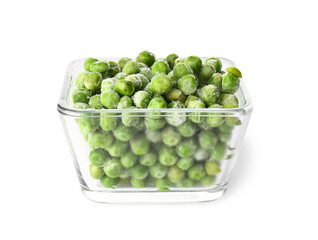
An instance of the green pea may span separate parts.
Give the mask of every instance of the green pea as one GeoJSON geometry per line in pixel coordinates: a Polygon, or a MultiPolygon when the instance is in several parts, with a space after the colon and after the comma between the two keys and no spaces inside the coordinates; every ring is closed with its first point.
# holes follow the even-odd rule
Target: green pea
{"type": "Polygon", "coordinates": [[[137,108],[147,108],[149,103],[151,99],[151,95],[148,92],[144,91],[140,91],[136,92],[132,98],[132,99],[134,103],[137,108]]]}
{"type": "Polygon", "coordinates": [[[227,67],[226,70],[227,72],[239,78],[242,78],[242,74],[238,68],[234,67],[227,67]]]}
{"type": "Polygon", "coordinates": [[[123,167],[128,168],[129,168],[135,165],[138,159],[137,154],[136,156],[133,152],[130,151],[126,152],[126,153],[122,155],[120,160],[123,167]]]}
{"type": "Polygon", "coordinates": [[[197,91],[198,95],[204,103],[208,106],[209,106],[218,102],[220,97],[220,95],[219,91],[217,87],[213,85],[206,85],[197,91]]]}
{"type": "MultiPolygon", "coordinates": [[[[177,57],[179,58],[175,59],[174,66],[175,66],[179,63],[183,63],[184,62],[184,58],[177,57]]],[[[192,69],[191,68],[191,70],[192,70],[192,69]]]]}
{"type": "MultiPolygon", "coordinates": [[[[218,127],[222,125],[224,121],[224,117],[221,117],[222,113],[209,113],[207,114],[212,116],[210,118],[210,116],[206,118],[206,121],[209,126],[214,127],[218,127]]],[[[210,108],[222,108],[222,106],[218,104],[214,104],[210,106],[208,107],[210,108]]]]}
{"type": "Polygon", "coordinates": [[[166,95],[166,99],[169,101],[179,101],[183,103],[186,101],[186,97],[182,92],[181,90],[174,88],[170,90],[166,95]]]}
{"type": "Polygon", "coordinates": [[[219,138],[222,142],[227,142],[231,140],[232,136],[232,134],[230,133],[219,132],[218,134],[219,138]]]}
{"type": "Polygon", "coordinates": [[[222,87],[222,80],[223,78],[221,74],[219,73],[214,73],[208,81],[208,85],[209,84],[215,85],[220,91],[222,87]]]}
{"type": "Polygon", "coordinates": [[[215,69],[213,65],[208,63],[204,63],[199,73],[199,83],[201,86],[201,87],[208,84],[209,80],[215,72],[215,69]]]}
{"type": "Polygon", "coordinates": [[[138,79],[140,79],[142,84],[141,89],[144,89],[149,83],[149,79],[143,74],[139,73],[135,75],[138,77],[140,78],[138,79]]]}
{"type": "Polygon", "coordinates": [[[219,162],[215,161],[206,161],[205,166],[205,170],[208,175],[212,176],[218,174],[220,172],[221,172],[220,166],[219,162]]]}
{"type": "Polygon", "coordinates": [[[168,188],[173,186],[173,184],[168,178],[164,177],[165,178],[156,179],[155,182],[156,187],[159,188],[160,191],[165,191],[169,190],[170,189],[168,188]]]}
{"type": "Polygon", "coordinates": [[[111,178],[105,175],[104,175],[100,181],[100,182],[104,187],[111,188],[115,187],[118,183],[119,182],[119,178],[111,178]]]}
{"type": "Polygon", "coordinates": [[[111,77],[113,77],[120,72],[120,70],[119,66],[116,62],[112,61],[108,61],[109,65],[109,70],[107,71],[107,75],[111,77]]]}
{"type": "Polygon", "coordinates": [[[122,72],[126,73],[128,75],[135,74],[139,72],[139,69],[137,63],[133,61],[128,61],[130,62],[127,62],[122,70],[122,72]]]}
{"type": "Polygon", "coordinates": [[[115,178],[119,177],[122,170],[122,167],[119,160],[117,159],[111,159],[106,163],[104,167],[104,171],[107,176],[111,178],[115,178]]]}
{"type": "Polygon", "coordinates": [[[172,82],[172,86],[173,88],[177,87],[177,80],[174,75],[173,71],[170,71],[168,75],[167,75],[171,81],[172,82]]]}
{"type": "Polygon", "coordinates": [[[203,165],[201,164],[194,164],[188,171],[188,177],[192,180],[196,181],[200,181],[205,175],[205,171],[203,165]]]}
{"type": "Polygon", "coordinates": [[[154,165],[156,163],[157,159],[157,155],[155,153],[149,152],[147,153],[146,153],[140,157],[139,161],[141,165],[150,167],[154,165]]]}
{"type": "Polygon", "coordinates": [[[132,102],[131,98],[127,96],[123,96],[123,98],[122,96],[117,106],[117,109],[126,109],[132,106],[132,102]]]}
{"type": "Polygon", "coordinates": [[[228,73],[223,76],[222,85],[222,91],[225,93],[234,93],[238,90],[240,83],[240,79],[237,77],[229,73],[228,73]]]}
{"type": "Polygon", "coordinates": [[[169,126],[170,127],[166,127],[162,132],[162,140],[166,145],[171,146],[175,146],[180,142],[182,137],[181,136],[179,132],[174,128],[169,126]]]}
{"type": "Polygon", "coordinates": [[[153,98],[149,103],[148,108],[154,109],[161,108],[167,108],[167,104],[165,100],[162,98],[155,97],[157,98],[153,98]]]}
{"type": "Polygon", "coordinates": [[[90,174],[92,178],[97,179],[101,179],[104,175],[104,171],[102,167],[95,166],[94,164],[90,164],[89,169],[90,174]]]}
{"type": "Polygon", "coordinates": [[[88,104],[89,104],[90,107],[97,109],[102,109],[103,107],[103,106],[100,101],[100,95],[95,95],[91,97],[88,104]]]}
{"type": "Polygon", "coordinates": [[[79,74],[78,75],[76,79],[76,86],[80,89],[84,89],[85,87],[84,83],[85,77],[90,73],[88,72],[83,72],[79,74]]]}
{"type": "Polygon", "coordinates": [[[177,163],[177,165],[180,169],[184,170],[187,170],[192,166],[194,161],[192,157],[182,157],[182,159],[181,157],[177,163]]]}
{"type": "Polygon", "coordinates": [[[163,94],[168,93],[172,86],[172,83],[170,79],[166,74],[162,73],[159,73],[153,77],[151,81],[151,87],[154,92],[158,94],[163,94]]]}
{"type": "Polygon", "coordinates": [[[193,95],[189,95],[191,96],[188,96],[185,102],[185,107],[189,107],[188,106],[191,101],[201,100],[201,99],[193,95]]]}
{"type": "Polygon", "coordinates": [[[173,53],[171,54],[169,54],[166,58],[167,63],[168,63],[170,68],[173,69],[174,67],[175,60],[178,58],[178,55],[173,53]]]}
{"type": "Polygon", "coordinates": [[[159,60],[153,64],[152,69],[152,75],[154,76],[161,73],[166,74],[168,74],[170,70],[170,68],[168,64],[165,60],[159,60]]]}
{"type": "Polygon", "coordinates": [[[91,147],[96,149],[97,148],[102,148],[106,149],[107,148],[112,144],[113,140],[113,136],[109,133],[105,131],[101,130],[96,130],[96,131],[88,135],[88,142],[90,146],[91,147]]]}
{"type": "Polygon", "coordinates": [[[194,94],[197,88],[197,81],[194,75],[188,74],[187,74],[178,79],[178,87],[185,95],[189,95],[194,94]]]}
{"type": "Polygon", "coordinates": [[[186,121],[182,124],[178,126],[177,127],[178,132],[184,137],[190,137],[194,135],[197,129],[196,125],[192,122],[188,120],[186,121]]]}
{"type": "Polygon", "coordinates": [[[109,90],[115,90],[115,81],[116,83],[115,79],[111,78],[106,78],[108,79],[104,79],[101,84],[101,92],[103,92],[109,90]]]}
{"type": "Polygon", "coordinates": [[[227,144],[221,141],[219,141],[216,145],[214,149],[211,152],[211,158],[216,161],[220,161],[225,158],[224,157],[226,152],[227,144]]]}
{"type": "Polygon", "coordinates": [[[132,128],[128,127],[123,124],[119,124],[116,129],[113,130],[114,137],[118,140],[125,142],[129,141],[132,138],[133,132],[132,128]]]}
{"type": "Polygon", "coordinates": [[[216,72],[220,73],[222,68],[222,63],[219,59],[215,57],[212,57],[207,59],[206,58],[205,63],[209,63],[213,65],[216,71],[216,72]]]}
{"type": "Polygon", "coordinates": [[[105,131],[111,131],[115,129],[117,125],[117,117],[115,116],[111,113],[101,113],[100,124],[101,128],[105,131]]]}
{"type": "Polygon", "coordinates": [[[162,140],[162,136],[161,131],[156,131],[147,129],[145,132],[146,134],[146,138],[147,136],[148,141],[155,143],[157,143],[161,141],[162,140]]]}
{"type": "Polygon", "coordinates": [[[145,179],[147,176],[149,172],[149,171],[148,167],[143,166],[139,164],[137,164],[132,167],[128,169],[130,176],[135,179],[145,179]]]}
{"type": "Polygon", "coordinates": [[[202,122],[198,124],[198,125],[201,130],[210,130],[213,128],[205,121],[202,122]]]}
{"type": "Polygon", "coordinates": [[[128,178],[120,178],[119,180],[119,184],[123,184],[122,185],[129,183],[127,182],[130,182],[131,179],[129,178],[131,177],[126,177],[128,178]]]}
{"type": "MultiPolygon", "coordinates": [[[[190,113],[189,119],[193,122],[196,123],[200,123],[204,121],[205,119],[206,118],[202,116],[202,113],[198,112],[192,112],[194,113],[190,113]]],[[[188,103],[188,108],[191,109],[191,108],[196,109],[205,108],[205,107],[204,103],[200,100],[201,101],[198,100],[194,101],[190,101],[189,105],[188,103]]]]}
{"type": "Polygon", "coordinates": [[[140,136],[136,136],[130,140],[130,144],[131,150],[132,150],[134,154],[138,155],[142,155],[146,153],[149,149],[150,144],[146,137],[142,135],[138,135],[140,136]]]}
{"type": "Polygon", "coordinates": [[[135,132],[136,132],[144,130],[146,130],[146,128],[145,123],[143,118],[141,118],[139,122],[134,126],[135,130],[134,128],[135,132]]]}
{"type": "Polygon", "coordinates": [[[176,64],[173,70],[174,75],[177,80],[186,75],[193,74],[192,68],[187,65],[183,63],[179,63],[177,64],[176,64]]]}
{"type": "Polygon", "coordinates": [[[136,59],[137,62],[141,62],[144,63],[149,66],[149,67],[153,65],[156,59],[155,55],[149,51],[145,50],[145,51],[140,52],[136,59]]]}
{"type": "Polygon", "coordinates": [[[104,165],[104,164],[106,161],[108,156],[105,150],[103,149],[92,149],[89,155],[89,159],[92,164],[99,167],[104,165]]]}
{"type": "Polygon", "coordinates": [[[195,56],[190,56],[186,58],[185,57],[184,63],[190,67],[192,68],[190,69],[192,69],[194,73],[199,73],[201,69],[202,65],[202,61],[199,57],[195,56]]]}
{"type": "Polygon", "coordinates": [[[217,143],[218,139],[218,137],[211,131],[202,131],[199,135],[199,142],[202,148],[203,147],[205,149],[210,149],[214,148],[217,143]]]}
{"type": "Polygon", "coordinates": [[[126,78],[128,75],[126,73],[120,72],[114,76],[114,79],[118,80],[122,80],[126,78]]]}
{"type": "Polygon", "coordinates": [[[115,140],[111,146],[107,149],[109,154],[113,157],[120,157],[124,154],[128,147],[128,143],[127,142],[123,142],[118,140],[115,140]]]}
{"type": "Polygon", "coordinates": [[[209,187],[215,184],[216,179],[215,176],[207,176],[203,177],[200,181],[200,184],[205,187],[209,187]]]}
{"type": "Polygon", "coordinates": [[[159,151],[159,162],[164,165],[166,166],[170,166],[174,165],[178,161],[178,157],[174,149],[170,147],[166,146],[162,146],[160,150],[159,151]]]}
{"type": "Polygon", "coordinates": [[[128,62],[132,61],[132,59],[125,57],[121,58],[120,58],[118,62],[119,67],[121,68],[119,69],[123,69],[128,62]]]}
{"type": "Polygon", "coordinates": [[[238,106],[238,101],[237,97],[233,94],[227,94],[225,93],[221,95],[221,99],[220,103],[225,107],[223,108],[237,108],[238,106]]]}
{"type": "Polygon", "coordinates": [[[93,72],[105,73],[106,72],[110,69],[110,66],[108,62],[106,61],[95,61],[97,62],[93,62],[90,66],[90,71],[93,72]]]}
{"type": "Polygon", "coordinates": [[[225,119],[225,123],[231,126],[238,126],[242,124],[241,120],[237,117],[233,117],[235,116],[231,117],[226,117],[225,119]]]}
{"type": "Polygon", "coordinates": [[[161,163],[157,163],[155,164],[149,168],[150,172],[150,175],[155,178],[158,179],[164,178],[166,176],[167,172],[167,167],[161,164],[161,163]]]}
{"type": "Polygon", "coordinates": [[[208,158],[210,154],[210,152],[208,150],[201,147],[197,149],[193,156],[196,161],[200,161],[208,159],[208,158]]]}
{"type": "Polygon", "coordinates": [[[146,187],[147,181],[147,179],[140,179],[132,178],[131,181],[131,185],[135,188],[142,188],[146,187]]]}
{"type": "Polygon", "coordinates": [[[144,67],[148,68],[148,65],[145,64],[141,62],[136,62],[139,69],[142,68],[146,68],[144,67]]]}
{"type": "Polygon", "coordinates": [[[149,130],[158,130],[164,127],[166,123],[166,121],[162,118],[157,119],[155,118],[146,118],[145,121],[146,128],[149,130]]]}
{"type": "Polygon", "coordinates": [[[115,91],[111,90],[107,90],[107,91],[102,92],[100,100],[103,105],[104,106],[109,109],[113,109],[117,108],[117,106],[120,100],[120,96],[115,91]]]}
{"type": "Polygon", "coordinates": [[[140,77],[136,74],[132,74],[128,76],[125,79],[125,80],[130,81],[132,81],[134,85],[135,91],[138,91],[142,89],[142,84],[143,84],[140,77]]]}
{"type": "Polygon", "coordinates": [[[115,83],[115,89],[119,94],[129,96],[133,95],[133,94],[135,90],[134,83],[132,81],[128,80],[117,80],[115,83]]]}
{"type": "Polygon", "coordinates": [[[178,167],[174,165],[175,166],[171,166],[168,171],[167,176],[170,181],[174,183],[180,182],[184,177],[185,176],[185,172],[181,169],[178,167]]]}
{"type": "Polygon", "coordinates": [[[121,180],[122,179],[125,179],[130,178],[128,169],[124,168],[122,168],[122,169],[119,176],[121,180]]]}
{"type": "MultiPolygon", "coordinates": [[[[169,124],[173,126],[179,126],[183,124],[186,120],[186,114],[178,111],[177,109],[176,111],[172,112],[166,113],[166,117],[165,118],[168,123],[169,124]]],[[[185,108],[184,104],[183,104],[179,101],[172,101],[172,102],[168,104],[168,108],[185,108]]]]}
{"type": "Polygon", "coordinates": [[[143,90],[147,92],[152,96],[156,95],[154,94],[156,93],[152,90],[151,83],[148,83],[147,85],[143,90]]]}
{"type": "Polygon", "coordinates": [[[194,185],[194,181],[190,180],[192,179],[186,178],[177,183],[177,186],[181,188],[192,188],[194,185]]]}
{"type": "Polygon", "coordinates": [[[76,119],[75,120],[79,126],[81,132],[86,134],[94,132],[99,126],[100,122],[100,121],[99,117],[95,117],[91,116],[92,117],[84,117],[76,119]]]}
{"type": "Polygon", "coordinates": [[[143,67],[142,69],[141,67],[139,73],[142,74],[147,77],[149,81],[151,80],[153,76],[152,73],[151,69],[147,67],[143,67]]]}
{"type": "Polygon", "coordinates": [[[86,71],[90,71],[90,68],[93,63],[98,61],[98,59],[92,58],[87,58],[84,63],[84,68],[86,71]]]}
{"type": "MultiPolygon", "coordinates": [[[[123,112],[122,115],[122,122],[124,125],[128,127],[135,126],[138,124],[140,117],[136,116],[132,116],[137,114],[134,112],[123,112]]],[[[138,108],[131,106],[133,107],[129,107],[128,109],[136,109],[138,108]]]]}
{"type": "Polygon", "coordinates": [[[92,93],[86,89],[75,89],[72,94],[72,99],[74,104],[79,102],[88,104],[90,98],[92,95],[92,93]]]}
{"type": "Polygon", "coordinates": [[[176,150],[177,154],[181,157],[188,157],[194,155],[194,154],[197,149],[197,145],[194,138],[185,138],[176,146],[176,150]]]}
{"type": "Polygon", "coordinates": [[[231,133],[233,131],[234,127],[234,126],[229,125],[225,123],[223,124],[219,127],[219,131],[222,132],[227,133],[231,133]]]}

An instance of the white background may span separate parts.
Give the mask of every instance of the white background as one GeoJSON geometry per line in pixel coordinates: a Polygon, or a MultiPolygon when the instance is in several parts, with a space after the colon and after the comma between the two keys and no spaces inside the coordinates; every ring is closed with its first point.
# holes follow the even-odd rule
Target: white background
{"type": "Polygon", "coordinates": [[[317,239],[318,195],[317,118],[318,66],[317,8],[314,1],[270,1],[184,1],[94,1],[0,1],[1,42],[0,47],[1,124],[0,201],[0,239],[197,239],[317,239]],[[227,192],[222,198],[211,203],[176,205],[104,205],[91,202],[82,196],[56,108],[67,64],[76,58],[91,57],[133,57],[146,48],[162,58],[174,51],[178,55],[221,56],[234,60],[241,69],[254,102],[254,111],[244,141],[239,159],[227,192]]]}

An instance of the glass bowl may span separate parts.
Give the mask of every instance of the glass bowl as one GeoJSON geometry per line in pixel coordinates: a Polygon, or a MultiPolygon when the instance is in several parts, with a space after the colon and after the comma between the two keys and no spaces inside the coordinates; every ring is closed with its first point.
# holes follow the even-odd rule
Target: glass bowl
{"type": "MultiPolygon", "coordinates": [[[[238,90],[235,94],[239,101],[239,107],[230,109],[218,109],[214,108],[198,109],[92,109],[74,109],[71,94],[76,87],[75,80],[78,74],[83,71],[84,58],[74,61],[68,66],[57,109],[67,138],[81,188],[85,196],[93,201],[107,203],[157,203],[166,202],[171,203],[212,201],[223,195],[226,189],[237,160],[240,148],[252,111],[252,103],[243,79],[238,90]],[[94,131],[104,131],[107,124],[111,123],[117,125],[127,116],[139,123],[133,126],[133,138],[146,138],[149,146],[145,146],[147,153],[151,153],[158,163],[164,162],[170,166],[165,166],[163,172],[167,174],[164,180],[157,180],[159,177],[150,171],[145,179],[138,188],[132,186],[127,174],[131,169],[122,168],[119,183],[114,187],[108,188],[101,184],[100,179],[95,179],[91,176],[89,155],[92,150],[89,143],[89,139],[94,131]],[[181,132],[183,136],[177,146],[166,145],[162,140],[162,135],[166,128],[181,132]],[[181,166],[185,169],[189,166],[178,165],[180,159],[191,159],[196,168],[204,171],[187,170],[183,171],[174,166],[181,166]],[[217,137],[217,144],[201,144],[204,138],[202,132],[208,132],[217,137]],[[221,121],[222,125],[218,126],[206,124],[213,118],[221,121]],[[183,122],[190,123],[192,131],[179,125],[185,125],[183,122]],[[172,152],[172,160],[167,159],[166,152],[172,152]],[[152,122],[161,122],[159,127],[152,122]],[[193,123],[194,118],[199,123],[193,123]],[[204,174],[203,179],[200,173],[204,174]],[[166,180],[168,175],[170,180],[166,180]],[[143,186],[145,180],[147,184],[143,186]]],[[[120,161],[121,156],[130,151],[131,145],[129,141],[118,144],[111,151],[114,160],[120,161]]],[[[235,65],[231,60],[220,58],[224,68],[235,65]]],[[[119,61],[114,58],[106,58],[107,61],[119,61]]],[[[109,147],[105,151],[108,155],[107,159],[111,158],[108,154],[109,147]]],[[[140,161],[140,154],[137,161],[140,161]]],[[[112,134],[112,130],[107,133],[112,134]]]]}

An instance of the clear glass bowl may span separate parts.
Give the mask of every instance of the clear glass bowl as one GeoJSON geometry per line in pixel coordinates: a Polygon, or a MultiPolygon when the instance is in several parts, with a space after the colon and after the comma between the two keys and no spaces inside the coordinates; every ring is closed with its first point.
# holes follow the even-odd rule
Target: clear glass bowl
{"type": "MultiPolygon", "coordinates": [[[[138,109],[134,110],[128,109],[102,109],[98,110],[94,109],[89,109],[81,110],[72,108],[72,102],[71,93],[76,88],[75,84],[75,80],[78,74],[83,71],[84,58],[74,61],[68,66],[62,90],[61,96],[58,103],[58,110],[70,148],[82,191],[87,198],[96,202],[113,203],[138,202],[144,203],[159,202],[197,202],[214,200],[223,195],[227,188],[228,183],[239,154],[240,146],[248,124],[252,111],[252,103],[243,79],[241,79],[240,89],[235,93],[239,101],[239,107],[231,109],[215,109],[210,108],[202,109],[138,109]],[[194,181],[194,185],[189,187],[175,185],[162,189],[158,189],[154,183],[155,180],[148,175],[148,183],[146,187],[142,188],[133,188],[130,183],[120,184],[112,188],[107,188],[102,185],[100,181],[92,178],[89,171],[90,162],[89,157],[90,151],[92,150],[87,141],[88,132],[98,128],[100,121],[106,121],[111,120],[120,123],[122,120],[122,115],[127,113],[139,120],[138,131],[134,129],[134,136],[141,135],[146,136],[146,131],[143,122],[150,118],[159,118],[165,122],[165,126],[176,125],[190,117],[195,118],[204,119],[204,123],[197,124],[195,134],[190,137],[193,141],[196,150],[192,156],[195,163],[204,166],[206,161],[218,161],[221,171],[214,176],[214,180],[212,184],[204,187],[198,182],[194,181]],[[224,154],[216,153],[215,146],[208,149],[203,149],[200,145],[198,136],[203,130],[211,131],[220,138],[220,127],[209,128],[205,123],[207,118],[216,117],[223,118],[233,122],[240,121],[240,125],[234,126],[232,130],[227,134],[223,134],[221,145],[223,145],[224,154]],[[81,133],[79,126],[83,122],[86,128],[86,133],[81,133]]],[[[162,143],[156,143],[150,142],[151,149],[158,157],[160,148],[162,143]]],[[[230,66],[236,66],[233,62],[227,59],[220,58],[223,64],[223,68],[230,66]]],[[[122,154],[129,150],[129,142],[126,150],[123,143],[122,154]]],[[[118,59],[111,58],[106,60],[118,61],[118,59]]],[[[156,140],[150,138],[151,142],[156,140]]],[[[187,171],[184,177],[187,178],[187,171]]],[[[160,132],[164,129],[157,130],[160,132]]]]}

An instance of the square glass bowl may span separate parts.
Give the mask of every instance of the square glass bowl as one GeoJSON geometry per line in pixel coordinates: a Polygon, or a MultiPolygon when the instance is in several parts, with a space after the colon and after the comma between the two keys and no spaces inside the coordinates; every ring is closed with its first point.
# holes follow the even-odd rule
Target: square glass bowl
{"type": "MultiPolygon", "coordinates": [[[[199,202],[215,200],[224,194],[239,154],[240,147],[252,112],[252,103],[243,79],[238,90],[235,94],[239,101],[239,107],[230,109],[221,108],[189,109],[73,109],[72,92],[76,87],[75,81],[78,74],[84,71],[83,66],[85,59],[74,60],[68,67],[58,105],[58,110],[69,146],[81,188],[85,196],[91,200],[106,203],[124,203],[128,202],[151,203],[165,202],[169,203],[188,202],[199,202]],[[132,129],[134,139],[147,139],[147,143],[141,143],[141,148],[145,149],[158,162],[165,162],[167,166],[161,168],[159,172],[154,168],[141,173],[134,169],[136,177],[148,173],[146,178],[147,184],[143,187],[144,181],[137,181],[138,188],[132,187],[127,174],[131,169],[121,168],[121,178],[116,186],[108,188],[101,184],[100,179],[95,179],[91,176],[89,155],[92,150],[89,143],[90,138],[96,130],[101,131],[112,129],[112,125],[117,125],[127,118],[137,123],[132,129]],[[172,130],[182,133],[182,140],[171,137],[164,140],[168,144],[179,141],[178,146],[169,146],[162,142],[162,135],[172,130]],[[187,168],[187,161],[193,161],[193,165],[197,165],[192,170],[182,171],[175,165],[187,168]],[[184,165],[176,163],[181,159],[184,161],[184,165]],[[216,136],[217,142],[211,139],[211,135],[216,136]],[[173,183],[167,179],[168,174],[171,180],[179,183],[173,183]],[[165,180],[157,180],[166,174],[165,180]],[[198,181],[189,179],[189,175],[198,181]],[[200,175],[205,174],[204,179],[200,175]]],[[[115,146],[102,150],[108,157],[119,161],[121,156],[130,151],[131,145],[130,141],[119,143],[115,146]],[[109,150],[115,157],[109,157],[109,150]]],[[[233,62],[224,58],[220,58],[224,69],[228,66],[236,66],[233,62]]],[[[104,60],[118,61],[115,57],[104,60]]],[[[99,174],[103,175],[102,165],[99,174]]],[[[113,131],[108,131],[109,135],[113,135],[113,131]]],[[[141,159],[142,155],[139,155],[137,162],[141,159]]],[[[143,160],[151,165],[151,161],[143,160]]],[[[115,179],[116,184],[119,179],[115,179]]]]}

